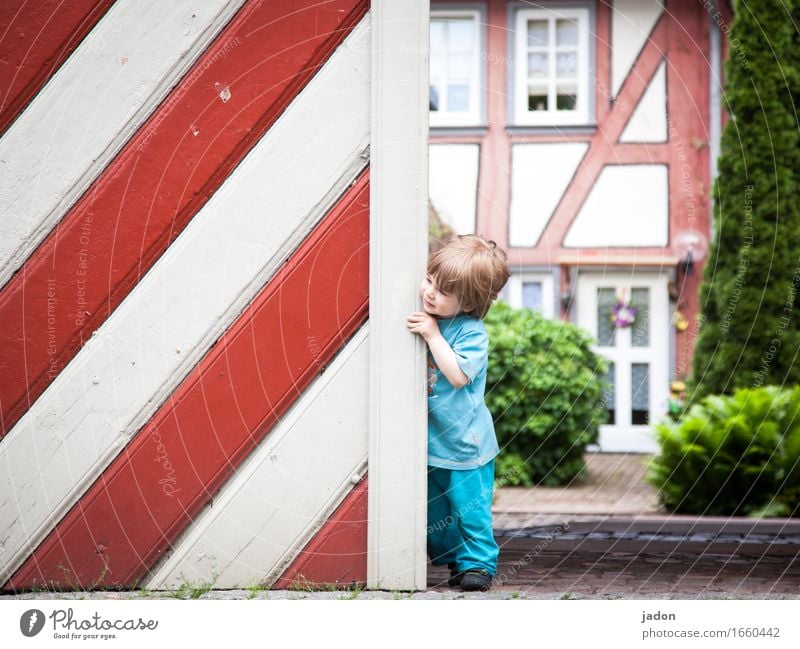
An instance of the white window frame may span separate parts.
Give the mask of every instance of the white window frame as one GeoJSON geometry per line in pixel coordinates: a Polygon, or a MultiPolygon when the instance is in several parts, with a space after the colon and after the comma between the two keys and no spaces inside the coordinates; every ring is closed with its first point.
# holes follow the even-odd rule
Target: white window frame
{"type": "Polygon", "coordinates": [[[554,125],[584,125],[589,123],[590,89],[590,72],[589,68],[590,54],[590,10],[585,7],[553,7],[536,9],[521,9],[517,11],[515,26],[515,57],[516,61],[514,79],[514,117],[517,125],[545,126],[554,125]],[[556,110],[556,93],[555,89],[556,69],[555,19],[566,18],[576,20],[578,24],[578,45],[577,100],[575,110],[556,110]],[[528,20],[547,20],[549,24],[549,42],[548,111],[528,111],[528,59],[527,24],[528,20]]]}
{"type": "Polygon", "coordinates": [[[551,319],[555,317],[554,308],[555,301],[554,288],[554,281],[553,274],[548,272],[527,272],[513,273],[510,278],[506,288],[506,300],[512,308],[519,309],[523,307],[523,284],[527,282],[540,282],[542,285],[542,310],[541,315],[546,318],[551,319]]]}
{"type": "MultiPolygon", "coordinates": [[[[475,126],[481,123],[482,108],[481,95],[482,78],[481,63],[481,52],[483,45],[483,38],[481,20],[481,12],[477,10],[431,10],[430,15],[431,22],[436,20],[459,19],[471,19],[474,28],[475,44],[472,59],[472,77],[470,81],[470,104],[471,110],[467,112],[440,111],[429,111],[431,127],[444,126],[475,126]]],[[[440,96],[440,105],[446,105],[446,75],[443,86],[443,91],[440,96]]],[[[433,49],[431,44],[431,58],[433,55],[433,49]]],[[[446,70],[446,58],[444,66],[446,70]]]]}

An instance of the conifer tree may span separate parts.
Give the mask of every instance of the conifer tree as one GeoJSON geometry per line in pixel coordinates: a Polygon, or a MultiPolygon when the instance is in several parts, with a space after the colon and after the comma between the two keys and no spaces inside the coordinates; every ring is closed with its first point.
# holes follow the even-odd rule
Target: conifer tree
{"type": "Polygon", "coordinates": [[[725,66],[723,105],[731,116],[722,134],[717,180],[714,184],[714,230],[700,292],[701,323],[693,357],[687,406],[708,394],[730,394],[736,387],[800,384],[800,130],[796,112],[800,74],[798,42],[800,0],[741,0],[734,2],[734,18],[729,35],[729,56],[725,66]]]}

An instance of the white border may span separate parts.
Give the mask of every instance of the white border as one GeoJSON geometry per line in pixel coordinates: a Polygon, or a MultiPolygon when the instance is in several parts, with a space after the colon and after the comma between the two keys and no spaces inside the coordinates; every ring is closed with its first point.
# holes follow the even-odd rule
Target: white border
{"type": "Polygon", "coordinates": [[[427,266],[428,180],[428,78],[429,0],[376,0],[372,1],[372,75],[370,263],[370,415],[368,508],[369,512],[367,584],[370,589],[423,590],[427,587],[426,521],[427,509],[427,406],[425,388],[425,343],[420,337],[409,333],[404,325],[406,314],[422,308],[417,288],[427,266]]]}

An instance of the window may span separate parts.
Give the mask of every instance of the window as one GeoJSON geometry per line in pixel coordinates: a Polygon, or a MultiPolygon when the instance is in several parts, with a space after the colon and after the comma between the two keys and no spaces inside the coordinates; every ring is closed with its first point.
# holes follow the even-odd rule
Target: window
{"type": "Polygon", "coordinates": [[[585,8],[553,8],[551,9],[522,9],[517,12],[515,31],[515,61],[515,118],[518,125],[545,125],[586,124],[589,119],[589,10],[585,8]]]}
{"type": "Polygon", "coordinates": [[[554,303],[555,299],[553,289],[554,284],[552,274],[545,272],[537,273],[527,272],[519,274],[512,274],[506,287],[504,299],[514,308],[529,308],[548,318],[554,318],[554,303]]]}
{"type": "Polygon", "coordinates": [[[480,122],[480,52],[479,11],[432,11],[430,22],[430,126],[474,125],[480,122]]]}

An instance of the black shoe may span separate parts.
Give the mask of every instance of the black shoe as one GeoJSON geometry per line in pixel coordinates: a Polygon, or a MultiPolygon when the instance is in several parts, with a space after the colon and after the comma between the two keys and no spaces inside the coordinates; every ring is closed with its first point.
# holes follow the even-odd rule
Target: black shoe
{"type": "Polygon", "coordinates": [[[446,564],[450,571],[450,576],[448,580],[448,585],[451,587],[458,587],[461,583],[464,572],[456,570],[456,564],[453,562],[446,564]]]}
{"type": "Polygon", "coordinates": [[[492,576],[484,569],[471,569],[464,572],[460,580],[460,584],[463,591],[487,591],[491,588],[492,582],[492,576]]]}

